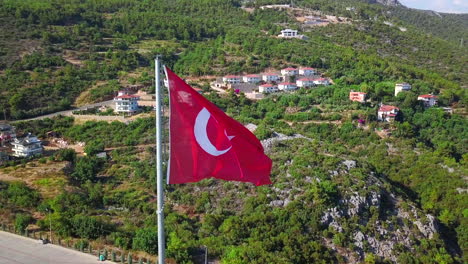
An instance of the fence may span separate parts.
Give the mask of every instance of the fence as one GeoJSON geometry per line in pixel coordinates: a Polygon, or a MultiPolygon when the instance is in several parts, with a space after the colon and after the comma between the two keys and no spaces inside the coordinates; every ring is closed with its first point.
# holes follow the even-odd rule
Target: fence
{"type": "Polygon", "coordinates": [[[82,240],[70,240],[72,239],[63,240],[59,238],[54,240],[49,238],[49,232],[39,231],[40,232],[26,230],[22,231],[20,230],[16,230],[15,226],[10,225],[3,223],[1,225],[1,230],[7,232],[15,234],[34,239],[39,239],[45,241],[49,243],[70,249],[76,250],[81,252],[96,256],[100,259],[109,260],[116,263],[139,264],[146,264],[157,263],[156,261],[152,261],[146,258],[141,258],[135,259],[130,252],[123,251],[105,248],[106,247],[93,246],[90,242],[86,243],[82,240]]]}

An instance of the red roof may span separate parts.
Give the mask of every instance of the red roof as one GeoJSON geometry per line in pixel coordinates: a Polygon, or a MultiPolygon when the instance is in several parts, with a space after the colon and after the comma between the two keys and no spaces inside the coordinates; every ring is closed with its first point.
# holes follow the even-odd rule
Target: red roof
{"type": "Polygon", "coordinates": [[[298,81],[314,81],[314,79],[312,78],[300,78],[302,79],[298,79],[298,81]]]}
{"type": "Polygon", "coordinates": [[[294,71],[298,69],[295,68],[290,67],[286,68],[282,69],[282,70],[289,71],[294,71]]]}
{"type": "Polygon", "coordinates": [[[315,70],[315,68],[307,67],[303,67],[299,69],[303,70],[315,70]]]}
{"type": "Polygon", "coordinates": [[[395,117],[397,115],[395,114],[388,114],[389,117],[395,117]]]}
{"type": "Polygon", "coordinates": [[[388,105],[381,105],[379,109],[379,112],[389,112],[393,110],[395,110],[399,111],[399,108],[394,106],[388,105]]]}
{"type": "Polygon", "coordinates": [[[368,93],[362,92],[350,92],[350,95],[365,95],[368,93]]]}
{"type": "Polygon", "coordinates": [[[133,95],[123,95],[115,97],[115,99],[126,99],[139,98],[139,96],[133,95]]]}
{"type": "Polygon", "coordinates": [[[262,84],[264,85],[260,85],[260,87],[266,87],[264,88],[270,87],[274,87],[274,85],[268,84],[262,84]]]}
{"type": "Polygon", "coordinates": [[[228,76],[224,76],[224,78],[241,78],[239,76],[231,75],[226,75],[228,76]]]}
{"type": "Polygon", "coordinates": [[[258,78],[261,76],[254,74],[248,74],[250,75],[245,75],[245,77],[249,77],[258,78]]]}
{"type": "Polygon", "coordinates": [[[287,82],[283,82],[278,85],[297,85],[294,83],[287,82]]]}
{"type": "Polygon", "coordinates": [[[269,76],[278,76],[278,74],[274,73],[265,73],[262,75],[269,76]]]}
{"type": "Polygon", "coordinates": [[[437,99],[438,97],[439,96],[435,96],[430,94],[426,94],[424,95],[420,95],[417,97],[426,98],[432,98],[437,99]]]}
{"type": "Polygon", "coordinates": [[[200,92],[204,90],[200,88],[199,88],[193,87],[194,90],[198,92],[200,92]]]}

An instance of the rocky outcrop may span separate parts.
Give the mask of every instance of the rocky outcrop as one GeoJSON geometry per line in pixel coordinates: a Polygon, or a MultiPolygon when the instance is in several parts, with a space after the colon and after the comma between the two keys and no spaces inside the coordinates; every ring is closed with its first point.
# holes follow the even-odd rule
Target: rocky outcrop
{"type": "Polygon", "coordinates": [[[402,6],[402,4],[397,0],[369,0],[368,2],[372,4],[375,3],[377,3],[388,6],[402,6]]]}

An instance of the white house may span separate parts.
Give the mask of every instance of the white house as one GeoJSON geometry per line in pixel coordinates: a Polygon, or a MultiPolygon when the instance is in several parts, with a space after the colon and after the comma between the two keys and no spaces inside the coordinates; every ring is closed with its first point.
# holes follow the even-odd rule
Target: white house
{"type": "Polygon", "coordinates": [[[327,78],[315,78],[317,79],[313,79],[315,80],[313,81],[315,85],[329,85],[330,83],[329,79],[327,78]]]}
{"type": "Polygon", "coordinates": [[[138,105],[138,101],[140,97],[136,95],[130,95],[125,91],[119,91],[118,96],[114,98],[115,106],[115,112],[120,113],[134,113],[138,111],[139,109],[138,105]]]}
{"type": "Polygon", "coordinates": [[[247,75],[243,76],[243,81],[246,83],[259,83],[261,81],[261,77],[259,75],[253,74],[249,74],[251,75],[247,75]]]}
{"type": "Polygon", "coordinates": [[[385,105],[381,104],[377,114],[377,120],[381,121],[385,121],[389,122],[394,121],[394,120],[397,115],[399,111],[399,108],[394,106],[389,105],[385,105]]]}
{"type": "Polygon", "coordinates": [[[411,90],[411,85],[407,83],[397,83],[395,86],[395,96],[402,91],[407,91],[411,90]]]}
{"type": "Polygon", "coordinates": [[[315,75],[317,72],[315,68],[307,67],[301,67],[299,70],[299,75],[310,76],[315,75]]]}
{"type": "Polygon", "coordinates": [[[241,83],[241,77],[239,76],[231,75],[227,75],[222,78],[224,83],[226,84],[230,84],[241,83]]]}
{"type": "Polygon", "coordinates": [[[259,86],[259,92],[262,93],[271,93],[278,92],[278,87],[271,84],[264,84],[259,86]]]}
{"type": "Polygon", "coordinates": [[[30,134],[28,134],[25,138],[19,139],[15,138],[15,139],[12,143],[13,147],[12,150],[14,153],[13,152],[13,156],[18,157],[28,157],[42,154],[43,149],[42,144],[42,143],[37,137],[30,134]]]}
{"type": "Polygon", "coordinates": [[[294,83],[287,82],[283,82],[278,84],[278,89],[282,91],[295,90],[297,89],[297,85],[294,83]]]}
{"type": "Polygon", "coordinates": [[[310,78],[301,78],[296,81],[297,87],[309,87],[314,86],[314,79],[310,78]]]}
{"type": "Polygon", "coordinates": [[[297,38],[298,34],[298,31],[297,30],[289,29],[283,29],[285,30],[281,30],[281,35],[280,33],[279,37],[286,38],[297,38]]]}
{"type": "Polygon", "coordinates": [[[349,94],[349,98],[351,101],[355,101],[358,102],[363,103],[365,102],[367,93],[361,92],[357,92],[351,91],[349,94]]]}
{"type": "Polygon", "coordinates": [[[418,96],[417,100],[422,101],[423,101],[425,106],[428,107],[432,107],[436,105],[438,101],[438,96],[435,96],[431,94],[424,94],[426,95],[422,95],[418,96]]]}
{"type": "Polygon", "coordinates": [[[288,67],[289,68],[285,68],[281,70],[281,74],[284,76],[294,76],[298,75],[298,70],[296,68],[288,67]]]}
{"type": "Polygon", "coordinates": [[[262,80],[266,82],[275,82],[279,80],[279,75],[275,73],[264,73],[262,76],[262,80]]]}

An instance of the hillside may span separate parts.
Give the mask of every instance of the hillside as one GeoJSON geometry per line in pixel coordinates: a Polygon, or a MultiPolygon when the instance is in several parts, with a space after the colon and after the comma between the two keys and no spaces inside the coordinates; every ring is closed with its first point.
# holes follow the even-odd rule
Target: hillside
{"type": "MultiPolygon", "coordinates": [[[[204,95],[231,116],[253,128],[273,161],[272,186],[259,186],[211,179],[192,184],[167,186],[166,200],[167,256],[179,263],[200,263],[206,245],[210,261],[217,263],[466,263],[468,251],[466,206],[468,202],[467,169],[468,123],[466,118],[468,73],[468,47],[460,45],[460,36],[468,41],[466,15],[438,14],[404,8],[395,1],[360,1],[296,0],[293,7],[260,8],[268,4],[290,4],[280,0],[239,1],[235,0],[119,1],[3,0],[0,5],[0,114],[13,121],[71,108],[75,105],[107,100],[122,88],[136,86],[151,90],[153,75],[153,57],[162,53],[164,63],[196,87],[202,88],[204,95]],[[232,92],[219,94],[210,88],[210,82],[223,75],[257,73],[289,67],[311,66],[333,81],[333,85],[267,95],[261,100],[253,101],[232,92]],[[375,117],[380,103],[396,106],[401,110],[394,123],[378,122],[375,117]],[[419,94],[438,94],[439,107],[427,108],[417,99],[419,94]],[[277,37],[284,28],[297,29],[306,39],[283,39],[277,37]],[[348,100],[349,91],[366,91],[369,101],[362,104],[348,100]],[[394,97],[395,83],[409,82],[413,88],[394,97]],[[305,24],[308,16],[328,21],[318,26],[305,24]],[[448,114],[442,107],[452,107],[454,114],[448,114]]],[[[78,121],[69,116],[51,119],[15,122],[19,135],[32,132],[48,143],[44,157],[9,161],[0,166],[0,218],[2,223],[14,224],[20,230],[47,230],[50,222],[55,237],[97,247],[115,247],[144,257],[157,254],[155,216],[154,117],[146,117],[119,122],[78,121]],[[84,150],[51,147],[56,140],[64,140],[69,148],[84,143],[84,150]],[[106,150],[106,159],[93,155],[106,150]]]]}

